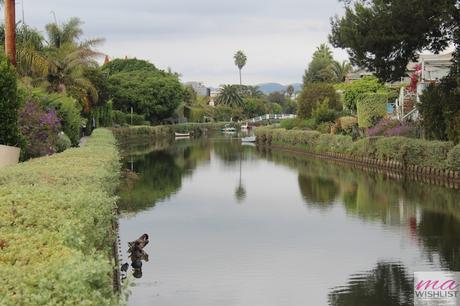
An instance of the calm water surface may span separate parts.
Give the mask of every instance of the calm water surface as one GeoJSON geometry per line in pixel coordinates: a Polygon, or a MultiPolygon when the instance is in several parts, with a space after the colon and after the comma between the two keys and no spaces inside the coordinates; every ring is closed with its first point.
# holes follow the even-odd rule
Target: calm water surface
{"type": "Polygon", "coordinates": [[[216,138],[190,141],[178,141],[171,146],[137,147],[125,159],[125,167],[134,170],[120,192],[120,205],[123,211],[120,221],[120,233],[123,247],[145,232],[150,235],[150,243],[146,248],[150,258],[143,264],[142,278],[135,279],[129,305],[188,306],[226,305],[245,306],[333,305],[370,306],[412,305],[413,271],[460,270],[460,191],[408,181],[388,179],[384,174],[369,173],[285,152],[260,150],[251,146],[243,146],[236,140],[216,138]]]}

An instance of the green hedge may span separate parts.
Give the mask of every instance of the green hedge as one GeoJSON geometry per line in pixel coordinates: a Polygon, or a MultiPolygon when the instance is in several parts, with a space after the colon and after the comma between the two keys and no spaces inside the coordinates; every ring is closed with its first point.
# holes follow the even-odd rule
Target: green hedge
{"type": "Polygon", "coordinates": [[[112,276],[114,265],[111,248],[116,236],[112,230],[113,210],[116,204],[115,189],[118,184],[120,165],[114,137],[109,130],[99,129],[94,131],[83,148],[74,148],[53,156],[36,159],[0,170],[0,271],[2,271],[2,281],[0,285],[0,300],[2,305],[116,305],[118,301],[113,292],[113,280],[112,276]]]}
{"type": "Polygon", "coordinates": [[[19,102],[17,96],[16,74],[13,67],[8,62],[2,51],[0,51],[0,144],[14,146],[20,145],[18,126],[18,116],[19,102]]]}
{"type": "Polygon", "coordinates": [[[387,115],[387,111],[388,93],[369,93],[361,95],[357,101],[357,107],[358,121],[359,127],[364,128],[368,128],[372,126],[380,119],[387,115]]]}
{"type": "Polygon", "coordinates": [[[265,127],[255,129],[255,134],[259,143],[270,145],[274,144],[303,147],[312,152],[330,153],[345,153],[351,156],[360,157],[366,157],[384,160],[390,160],[397,161],[405,165],[413,165],[431,167],[442,169],[460,170],[460,145],[454,146],[452,142],[432,141],[401,137],[370,137],[353,141],[351,137],[343,135],[321,134],[315,131],[305,131],[280,129],[265,127]]]}

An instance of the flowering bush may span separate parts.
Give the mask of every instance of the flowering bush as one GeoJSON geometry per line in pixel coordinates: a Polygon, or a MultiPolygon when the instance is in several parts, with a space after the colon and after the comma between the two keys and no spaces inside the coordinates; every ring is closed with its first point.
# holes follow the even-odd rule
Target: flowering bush
{"type": "Polygon", "coordinates": [[[60,119],[58,118],[55,110],[51,110],[48,112],[43,111],[38,104],[34,102],[28,102],[20,109],[19,116],[19,126],[21,134],[24,136],[26,142],[25,151],[26,157],[35,157],[53,154],[57,151],[58,134],[61,127],[60,119]]]}
{"type": "Polygon", "coordinates": [[[402,123],[395,119],[382,119],[374,127],[367,129],[367,135],[370,136],[413,136],[415,133],[415,127],[411,125],[406,123],[402,123]]]}

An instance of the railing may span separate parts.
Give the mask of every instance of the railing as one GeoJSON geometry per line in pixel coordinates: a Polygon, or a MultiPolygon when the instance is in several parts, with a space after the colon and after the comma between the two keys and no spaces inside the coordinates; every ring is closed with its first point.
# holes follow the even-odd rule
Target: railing
{"type": "Polygon", "coordinates": [[[279,120],[296,118],[297,116],[293,114],[266,114],[264,115],[252,118],[247,121],[254,123],[255,123],[263,121],[274,120],[279,120]]]}

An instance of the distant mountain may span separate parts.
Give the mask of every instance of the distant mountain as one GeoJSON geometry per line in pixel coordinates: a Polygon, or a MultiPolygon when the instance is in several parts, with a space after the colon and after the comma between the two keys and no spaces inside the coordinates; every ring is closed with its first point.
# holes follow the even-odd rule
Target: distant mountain
{"type": "MultiPolygon", "coordinates": [[[[257,85],[261,91],[265,94],[269,94],[277,91],[281,92],[286,90],[288,86],[289,85],[284,85],[277,83],[265,83],[257,85]]],[[[292,84],[294,88],[295,92],[297,92],[301,90],[302,84],[298,83],[294,83],[296,84],[292,84]]]]}

